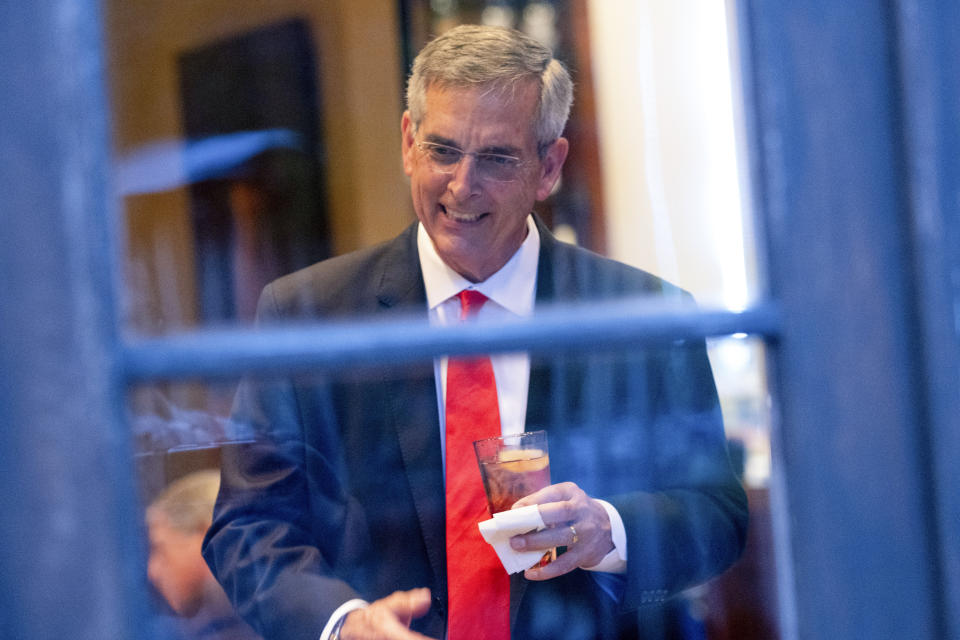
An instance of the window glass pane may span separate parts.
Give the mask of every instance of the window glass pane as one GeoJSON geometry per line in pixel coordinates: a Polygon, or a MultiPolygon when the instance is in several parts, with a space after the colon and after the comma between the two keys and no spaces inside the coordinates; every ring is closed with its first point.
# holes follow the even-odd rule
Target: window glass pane
{"type": "Polygon", "coordinates": [[[573,70],[576,99],[565,131],[571,146],[558,189],[534,208],[550,229],[561,238],[655,273],[693,293],[700,304],[740,310],[759,297],[752,224],[742,162],[735,29],[728,29],[722,2],[651,3],[529,2],[519,11],[499,2],[408,3],[405,11],[335,8],[287,0],[299,18],[257,5],[239,13],[235,5],[211,1],[160,11],[150,3],[107,3],[109,59],[116,154],[115,184],[122,202],[124,239],[124,325],[135,333],[170,333],[198,326],[251,321],[262,284],[300,267],[391,238],[416,218],[401,163],[400,116],[403,109],[404,51],[416,52],[428,36],[462,21],[510,22],[553,44],[559,58],[573,70]]]}
{"type": "MultiPolygon", "coordinates": [[[[743,309],[762,297],[742,162],[736,30],[718,2],[482,2],[478,1],[375,3],[285,1],[268,5],[207,0],[162,7],[142,1],[106,3],[117,183],[124,236],[122,318],[128,336],[165,335],[200,328],[252,324],[261,287],[278,277],[321,260],[390,241],[415,221],[416,187],[404,173],[401,132],[405,71],[428,37],[465,22],[519,27],[552,47],[573,73],[575,100],[565,134],[571,144],[559,185],[535,205],[545,243],[554,236],[666,279],[640,282],[619,269],[597,270],[595,260],[576,253],[541,264],[537,306],[632,294],[690,293],[702,308],[743,309]]],[[[761,343],[741,336],[711,340],[708,353],[734,462],[750,497],[750,537],[744,557],[722,577],[684,592],[675,605],[711,637],[776,637],[768,487],[770,471],[768,399],[761,343]]],[[[172,384],[143,385],[131,391],[130,408],[146,505],[185,471],[220,464],[221,451],[255,435],[229,423],[236,385],[172,384]]],[[[600,353],[572,359],[560,356],[549,366],[580,375],[550,398],[550,419],[538,426],[611,424],[639,438],[623,425],[645,423],[645,396],[630,394],[633,357],[600,353]]],[[[390,308],[425,313],[422,298],[395,300],[353,278],[318,287],[311,277],[300,277],[273,291],[286,307],[269,312],[299,319],[344,320],[390,308]]],[[[583,470],[595,472],[607,451],[573,438],[558,449],[584,447],[583,470]]],[[[618,486],[617,469],[584,481],[606,493],[618,486]]],[[[370,273],[381,266],[368,262],[352,269],[370,273]]],[[[415,248],[415,230],[409,230],[406,248],[415,248]]],[[[390,293],[410,292],[394,281],[390,293]]]]}
{"type": "MultiPolygon", "coordinates": [[[[440,407],[432,360],[243,381],[237,383],[142,385],[130,390],[130,414],[137,436],[137,463],[152,552],[145,587],[151,589],[157,623],[194,629],[208,614],[226,619],[229,611],[199,560],[199,519],[211,511],[208,469],[223,469],[224,489],[208,552],[220,578],[237,593],[255,625],[306,624],[297,608],[282,605],[285,591],[314,573],[346,581],[367,600],[385,596],[397,588],[440,587],[429,557],[444,546],[443,494],[446,438],[441,438],[440,407]],[[254,596],[271,605],[253,606],[254,596]]],[[[764,408],[750,404],[749,395],[763,392],[762,374],[757,368],[758,345],[735,337],[714,344],[757,389],[724,392],[722,419],[703,344],[693,343],[659,347],[532,354],[529,359],[529,394],[497,405],[504,432],[546,430],[550,483],[573,482],[589,496],[607,500],[622,518],[629,558],[649,567],[633,580],[644,589],[631,595],[623,578],[581,572],[555,584],[531,583],[527,607],[551,616],[526,637],[586,637],[615,620],[626,628],[686,630],[676,637],[775,637],[775,611],[768,581],[772,564],[765,455],[756,438],[767,422],[764,408]],[[644,606],[623,618],[585,615],[577,607],[610,605],[608,590],[629,600],[670,599],[658,607],[644,606]]],[[[512,466],[536,464],[537,455],[499,452],[503,467],[484,466],[494,491],[509,491],[519,481],[512,466]]],[[[442,597],[417,625],[434,634],[447,599],[442,597]]],[[[567,531],[565,522],[586,523],[578,513],[552,528],[567,531]]],[[[481,470],[471,452],[468,465],[479,481],[481,470]]],[[[325,598],[304,605],[314,612],[323,610],[325,598]]],[[[524,485],[509,502],[537,487],[524,485]]],[[[494,367],[514,366],[495,356],[494,367]]],[[[589,541],[590,529],[584,524],[579,533],[589,541]]]]}

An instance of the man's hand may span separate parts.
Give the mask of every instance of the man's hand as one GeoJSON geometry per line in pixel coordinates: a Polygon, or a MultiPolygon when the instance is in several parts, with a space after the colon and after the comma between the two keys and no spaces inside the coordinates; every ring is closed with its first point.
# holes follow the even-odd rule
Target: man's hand
{"type": "Polygon", "coordinates": [[[366,607],[352,611],[347,615],[339,637],[344,640],[411,640],[418,639],[429,640],[426,636],[409,630],[410,621],[426,614],[430,607],[431,602],[429,589],[423,588],[406,591],[397,591],[382,599],[375,601],[366,607]]]}
{"type": "Polygon", "coordinates": [[[614,548],[609,517],[601,504],[591,498],[574,483],[568,482],[549,486],[517,501],[512,508],[517,508],[536,504],[547,529],[510,538],[514,550],[547,550],[560,546],[567,546],[567,552],[545,566],[539,566],[526,570],[525,577],[530,580],[545,580],[565,574],[579,567],[590,567],[596,565],[614,548]]]}

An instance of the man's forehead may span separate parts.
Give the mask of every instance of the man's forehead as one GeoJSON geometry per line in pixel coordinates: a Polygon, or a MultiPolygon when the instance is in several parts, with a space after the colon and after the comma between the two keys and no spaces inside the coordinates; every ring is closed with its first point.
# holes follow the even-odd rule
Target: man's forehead
{"type": "Polygon", "coordinates": [[[460,143],[459,136],[466,131],[483,138],[484,144],[522,146],[523,142],[518,136],[534,136],[538,102],[528,83],[521,87],[511,87],[479,85],[458,86],[433,85],[426,91],[423,120],[420,124],[421,133],[432,141],[445,144],[460,143]]]}

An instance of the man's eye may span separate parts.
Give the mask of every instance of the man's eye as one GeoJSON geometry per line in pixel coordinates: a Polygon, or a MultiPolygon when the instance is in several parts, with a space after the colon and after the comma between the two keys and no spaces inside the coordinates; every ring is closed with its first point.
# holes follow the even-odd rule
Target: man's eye
{"type": "Polygon", "coordinates": [[[483,154],[477,157],[482,163],[492,165],[490,166],[507,167],[514,166],[517,160],[513,157],[495,154],[483,154]]]}
{"type": "Polygon", "coordinates": [[[434,146],[430,148],[432,156],[438,160],[453,161],[457,160],[462,156],[461,152],[455,149],[447,147],[434,146]]]}

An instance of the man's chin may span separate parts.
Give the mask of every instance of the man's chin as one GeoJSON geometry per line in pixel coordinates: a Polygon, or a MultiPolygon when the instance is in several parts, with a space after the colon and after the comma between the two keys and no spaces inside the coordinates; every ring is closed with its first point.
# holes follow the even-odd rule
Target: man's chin
{"type": "Polygon", "coordinates": [[[448,240],[445,247],[437,247],[437,252],[441,259],[446,265],[471,282],[478,282],[484,280],[484,263],[486,256],[478,255],[476,245],[461,241],[460,243],[452,242],[448,240]]]}

